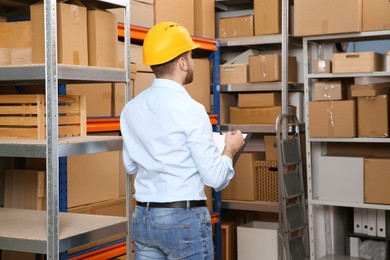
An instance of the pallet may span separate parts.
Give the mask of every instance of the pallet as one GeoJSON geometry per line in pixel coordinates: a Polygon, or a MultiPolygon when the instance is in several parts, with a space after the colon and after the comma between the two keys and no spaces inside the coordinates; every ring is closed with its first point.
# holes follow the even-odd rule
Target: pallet
{"type": "MultiPolygon", "coordinates": [[[[31,94],[27,95],[0,95],[0,138],[23,138],[42,139],[46,138],[45,95],[39,94],[31,94]]],[[[82,136],[86,136],[86,100],[85,96],[68,95],[66,96],[58,96],[58,132],[59,137],[82,136]]]]}

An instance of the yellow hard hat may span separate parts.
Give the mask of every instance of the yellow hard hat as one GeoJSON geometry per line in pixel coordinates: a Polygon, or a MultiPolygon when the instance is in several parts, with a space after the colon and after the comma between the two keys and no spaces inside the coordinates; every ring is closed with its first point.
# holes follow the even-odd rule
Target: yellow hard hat
{"type": "Polygon", "coordinates": [[[144,64],[149,65],[156,65],[165,63],[175,58],[181,54],[197,48],[201,45],[194,43],[187,29],[180,25],[176,23],[172,22],[161,22],[152,27],[145,36],[143,44],[143,58],[144,64]]]}

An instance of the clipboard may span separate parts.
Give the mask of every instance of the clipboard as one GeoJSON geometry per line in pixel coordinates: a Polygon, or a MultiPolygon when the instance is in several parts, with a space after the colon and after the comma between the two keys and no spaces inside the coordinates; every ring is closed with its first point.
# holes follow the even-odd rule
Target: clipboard
{"type": "MultiPolygon", "coordinates": [[[[219,153],[222,154],[223,150],[225,146],[225,137],[226,133],[218,132],[213,132],[213,138],[214,142],[217,147],[219,153]]],[[[235,164],[238,160],[245,147],[249,141],[252,135],[252,133],[242,133],[242,134],[244,137],[244,144],[240,150],[234,155],[233,160],[233,167],[235,164]]]]}

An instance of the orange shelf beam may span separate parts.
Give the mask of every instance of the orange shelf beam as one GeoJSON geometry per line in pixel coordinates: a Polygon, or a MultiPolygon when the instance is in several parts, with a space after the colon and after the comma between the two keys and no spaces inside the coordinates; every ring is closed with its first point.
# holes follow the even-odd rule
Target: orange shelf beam
{"type": "MultiPolygon", "coordinates": [[[[199,48],[204,50],[215,51],[217,50],[216,41],[217,40],[203,38],[199,37],[193,37],[195,36],[192,37],[194,41],[195,42],[201,45],[199,48]]],[[[142,40],[143,41],[147,32],[148,32],[149,28],[142,27],[131,25],[130,28],[130,34],[132,39],[142,40]]],[[[124,37],[125,33],[124,32],[124,24],[120,23],[118,23],[118,36],[120,37],[124,37]]]]}

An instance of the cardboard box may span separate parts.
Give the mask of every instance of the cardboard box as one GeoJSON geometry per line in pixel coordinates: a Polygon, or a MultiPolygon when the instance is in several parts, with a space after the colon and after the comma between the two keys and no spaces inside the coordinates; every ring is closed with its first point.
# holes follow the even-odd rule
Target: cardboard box
{"type": "Polygon", "coordinates": [[[221,192],[221,198],[231,200],[242,200],[255,201],[257,198],[256,168],[255,163],[257,160],[261,160],[261,153],[250,152],[252,153],[242,153],[239,158],[234,167],[235,171],[235,176],[230,182],[228,186],[221,192]]]}
{"type": "Polygon", "coordinates": [[[222,250],[222,260],[235,260],[236,258],[235,250],[236,248],[236,224],[232,221],[223,220],[221,224],[221,234],[222,246],[221,244],[222,250]]]}
{"type": "Polygon", "coordinates": [[[276,92],[272,92],[268,93],[239,93],[238,96],[238,107],[264,107],[279,106],[281,103],[281,97],[280,93],[276,92]]]}
{"type": "Polygon", "coordinates": [[[317,186],[318,197],[320,200],[337,201],[356,203],[363,203],[363,194],[364,186],[363,182],[364,162],[364,158],[362,157],[321,156],[318,161],[317,172],[318,179],[316,180],[318,187],[317,186]]]}
{"type": "Polygon", "coordinates": [[[46,171],[26,170],[6,170],[5,176],[4,195],[4,207],[11,208],[31,209],[36,210],[46,210],[46,171]]]}
{"type": "Polygon", "coordinates": [[[92,154],[88,154],[68,157],[68,208],[115,199],[119,197],[119,151],[102,153],[92,154]]]}
{"type": "MultiPolygon", "coordinates": [[[[61,3],[57,3],[57,41],[58,63],[65,64],[70,64],[88,66],[88,45],[87,22],[87,11],[85,7],[73,4],[61,3]]],[[[40,64],[45,63],[45,44],[44,11],[44,7],[42,3],[30,5],[30,11],[32,31],[32,62],[35,64],[40,64]]]]}
{"type": "Polygon", "coordinates": [[[351,73],[366,72],[383,71],[384,65],[384,55],[379,53],[371,52],[356,52],[352,53],[333,53],[332,61],[333,67],[333,73],[351,73]]]}
{"type": "MultiPolygon", "coordinates": [[[[130,24],[142,27],[151,28],[155,24],[154,15],[154,0],[130,0],[130,24]]],[[[125,8],[115,8],[107,10],[115,14],[117,23],[124,23],[124,16],[125,8]]]]}
{"type": "Polygon", "coordinates": [[[126,196],[122,196],[117,198],[101,202],[93,203],[91,204],[74,207],[68,208],[68,212],[72,213],[89,214],[98,215],[115,216],[119,216],[126,217],[126,196]]]}
{"type": "Polygon", "coordinates": [[[209,59],[194,59],[194,73],[193,82],[189,84],[184,86],[192,98],[198,102],[202,104],[207,112],[211,112],[211,65],[209,59]]]}
{"type": "Polygon", "coordinates": [[[386,51],[386,71],[388,71],[389,73],[390,69],[390,51],[388,51],[390,50],[386,51]]]}
{"type": "Polygon", "coordinates": [[[116,17],[113,13],[101,10],[90,10],[87,12],[88,46],[88,66],[109,67],[118,67],[118,56],[113,54],[117,53],[118,43],[118,38],[116,17]]]}
{"type": "Polygon", "coordinates": [[[281,22],[282,24],[281,15],[281,0],[254,0],[253,4],[254,6],[254,25],[255,31],[254,35],[268,35],[277,34],[281,33],[281,22]]]}
{"type": "MultiPolygon", "coordinates": [[[[266,55],[255,55],[249,57],[249,82],[259,82],[282,81],[282,68],[281,55],[277,54],[270,54],[266,55]]],[[[297,64],[296,57],[290,56],[288,59],[288,82],[297,82],[297,64]]]]}
{"type": "Polygon", "coordinates": [[[265,150],[265,160],[268,161],[277,161],[278,159],[278,153],[277,149],[276,136],[274,135],[266,135],[264,136],[265,150]]]}
{"type": "MultiPolygon", "coordinates": [[[[133,44],[131,44],[130,49],[130,56],[131,62],[136,64],[137,70],[137,72],[152,72],[151,68],[149,65],[145,65],[143,62],[143,53],[142,46],[133,44]]],[[[123,56],[124,50],[125,49],[118,54],[123,56]]],[[[124,46],[120,47],[122,48],[123,47],[124,49],[124,46]]]]}
{"type": "Polygon", "coordinates": [[[309,102],[309,127],[310,137],[356,137],[356,109],[354,100],[347,100],[343,101],[319,101],[309,102]]]}
{"type": "Polygon", "coordinates": [[[320,60],[317,59],[313,61],[313,73],[316,74],[331,73],[332,69],[331,70],[332,63],[331,65],[331,60],[320,59],[320,60]]]}
{"type": "Polygon", "coordinates": [[[362,29],[362,0],[298,0],[294,2],[294,36],[305,36],[330,34],[356,32],[360,32],[362,29]]]}
{"type": "Polygon", "coordinates": [[[112,87],[111,83],[100,83],[96,84],[67,84],[67,94],[72,95],[82,95],[86,97],[86,105],[87,117],[95,117],[108,116],[112,116],[112,87]]]}
{"type": "Polygon", "coordinates": [[[351,96],[356,97],[374,97],[378,95],[388,94],[390,87],[390,83],[378,83],[376,84],[359,84],[351,85],[351,96]]]}
{"type": "Polygon", "coordinates": [[[173,0],[155,0],[154,6],[155,18],[155,22],[156,24],[160,22],[167,21],[172,21],[177,23],[181,25],[187,29],[191,35],[194,35],[194,0],[179,0],[181,1],[173,0]]]}
{"type": "Polygon", "coordinates": [[[278,223],[266,222],[261,222],[255,221],[237,227],[237,237],[238,259],[242,260],[265,259],[278,259],[278,223]]]}
{"type": "MultiPolygon", "coordinates": [[[[277,118],[282,112],[281,106],[273,106],[275,107],[255,108],[248,108],[230,107],[230,123],[233,124],[275,124],[277,118]]],[[[289,106],[290,110],[294,115],[296,111],[295,107],[289,106]]]]}
{"type": "Polygon", "coordinates": [[[358,97],[357,101],[358,135],[360,137],[389,137],[389,100],[388,95],[380,95],[373,97],[358,97]]]}
{"type": "Polygon", "coordinates": [[[219,18],[218,23],[218,38],[222,38],[241,37],[253,36],[254,34],[254,30],[253,15],[245,15],[247,16],[231,17],[223,18],[219,18]]]}
{"type": "Polygon", "coordinates": [[[343,93],[342,82],[340,81],[318,81],[314,83],[314,97],[313,101],[321,101],[338,100],[342,100],[344,96],[343,93]]]}
{"type": "Polygon", "coordinates": [[[237,96],[237,95],[230,93],[220,93],[220,124],[230,124],[230,107],[236,106],[237,100],[236,102],[237,96]]]}
{"type": "Polygon", "coordinates": [[[221,85],[230,84],[240,84],[247,83],[247,67],[249,67],[245,64],[226,64],[228,65],[222,64],[224,65],[220,65],[220,83],[221,85]]]}
{"type": "Polygon", "coordinates": [[[155,76],[153,73],[141,72],[137,72],[137,75],[135,81],[134,79],[133,97],[135,97],[136,96],[149,87],[150,87],[153,82],[155,78],[155,76]]]}
{"type": "Polygon", "coordinates": [[[266,160],[256,161],[257,177],[257,200],[261,201],[270,202],[278,202],[279,198],[278,172],[277,166],[278,162],[274,160],[270,161],[266,160]]]}
{"type": "Polygon", "coordinates": [[[0,64],[1,66],[6,65],[10,65],[11,63],[11,49],[9,48],[0,48],[0,64]]]}
{"type": "Polygon", "coordinates": [[[195,0],[194,3],[194,19],[195,17],[194,26],[194,32],[195,36],[214,39],[215,37],[215,1],[213,0],[195,0]]]}
{"type": "Polygon", "coordinates": [[[365,31],[390,30],[390,16],[388,15],[390,12],[390,2],[386,0],[363,0],[363,19],[362,30],[365,31]]]}
{"type": "Polygon", "coordinates": [[[369,157],[364,160],[364,203],[385,204],[390,204],[390,191],[388,185],[390,182],[390,158],[379,158],[369,157]]]}
{"type": "Polygon", "coordinates": [[[10,51],[11,65],[25,65],[32,64],[32,49],[31,47],[28,47],[24,48],[11,48],[10,51]]]}
{"type": "Polygon", "coordinates": [[[18,22],[0,22],[0,48],[25,48],[32,47],[32,26],[31,21],[22,21],[18,22]]]}

